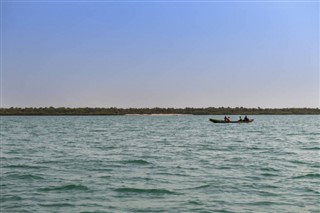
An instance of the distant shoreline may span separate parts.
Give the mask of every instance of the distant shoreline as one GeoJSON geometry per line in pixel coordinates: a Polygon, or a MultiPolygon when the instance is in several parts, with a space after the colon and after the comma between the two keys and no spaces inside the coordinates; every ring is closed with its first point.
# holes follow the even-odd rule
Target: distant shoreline
{"type": "Polygon", "coordinates": [[[185,116],[192,115],[194,114],[126,114],[123,116],[185,116]]]}
{"type": "Polygon", "coordinates": [[[18,108],[13,107],[9,108],[0,108],[0,116],[93,116],[97,115],[109,116],[113,115],[126,116],[139,116],[143,115],[148,116],[170,116],[193,115],[320,115],[320,108],[249,108],[237,107],[233,108],[227,107],[219,107],[197,108],[127,108],[118,108],[114,107],[108,108],[66,108],[62,107],[56,108],[52,107],[26,108],[18,108]]]}

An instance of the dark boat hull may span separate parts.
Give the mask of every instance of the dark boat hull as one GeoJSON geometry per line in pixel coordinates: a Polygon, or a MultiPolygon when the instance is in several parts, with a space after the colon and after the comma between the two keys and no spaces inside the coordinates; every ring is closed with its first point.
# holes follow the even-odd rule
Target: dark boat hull
{"type": "Polygon", "coordinates": [[[228,121],[213,119],[209,119],[211,122],[216,123],[250,123],[254,121],[254,119],[251,119],[247,121],[228,121]]]}

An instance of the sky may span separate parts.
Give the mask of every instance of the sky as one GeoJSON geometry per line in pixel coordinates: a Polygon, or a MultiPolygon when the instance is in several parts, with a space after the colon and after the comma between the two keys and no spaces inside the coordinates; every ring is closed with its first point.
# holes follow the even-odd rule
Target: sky
{"type": "Polygon", "coordinates": [[[55,1],[1,0],[1,107],[119,107],[123,108],[136,107],[251,107],[272,108],[305,107],[320,108],[319,77],[319,1],[146,1],[55,1]]]}

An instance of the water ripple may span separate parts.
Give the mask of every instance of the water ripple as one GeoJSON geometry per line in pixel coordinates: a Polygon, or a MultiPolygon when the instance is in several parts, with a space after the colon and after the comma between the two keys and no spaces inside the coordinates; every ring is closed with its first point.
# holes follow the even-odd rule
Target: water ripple
{"type": "Polygon", "coordinates": [[[142,193],[155,194],[179,194],[175,192],[174,192],[164,189],[152,189],[136,188],[132,188],[125,187],[121,188],[118,188],[114,189],[114,191],[124,193],[129,193],[138,194],[142,193]]]}
{"type": "Polygon", "coordinates": [[[277,212],[286,213],[319,212],[320,159],[319,154],[319,116],[254,116],[255,121],[249,125],[216,125],[208,120],[212,117],[221,118],[221,116],[79,116],[22,117],[1,117],[0,182],[1,194],[0,199],[2,212],[161,212],[253,212],[270,213],[277,212]]]}
{"type": "Polygon", "coordinates": [[[85,186],[81,185],[70,184],[68,185],[58,186],[54,186],[50,187],[40,188],[39,191],[49,192],[50,191],[67,191],[71,190],[84,191],[88,190],[89,188],[85,186]]]}

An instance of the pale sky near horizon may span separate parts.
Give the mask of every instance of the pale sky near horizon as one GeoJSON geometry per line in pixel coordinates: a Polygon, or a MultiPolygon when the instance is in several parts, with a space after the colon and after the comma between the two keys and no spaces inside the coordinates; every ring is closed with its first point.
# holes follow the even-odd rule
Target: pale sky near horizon
{"type": "Polygon", "coordinates": [[[300,107],[320,107],[319,94],[319,1],[172,1],[65,1],[5,1],[1,2],[1,30],[2,54],[1,103],[2,107],[166,107],[261,107],[265,108],[300,107]]]}

